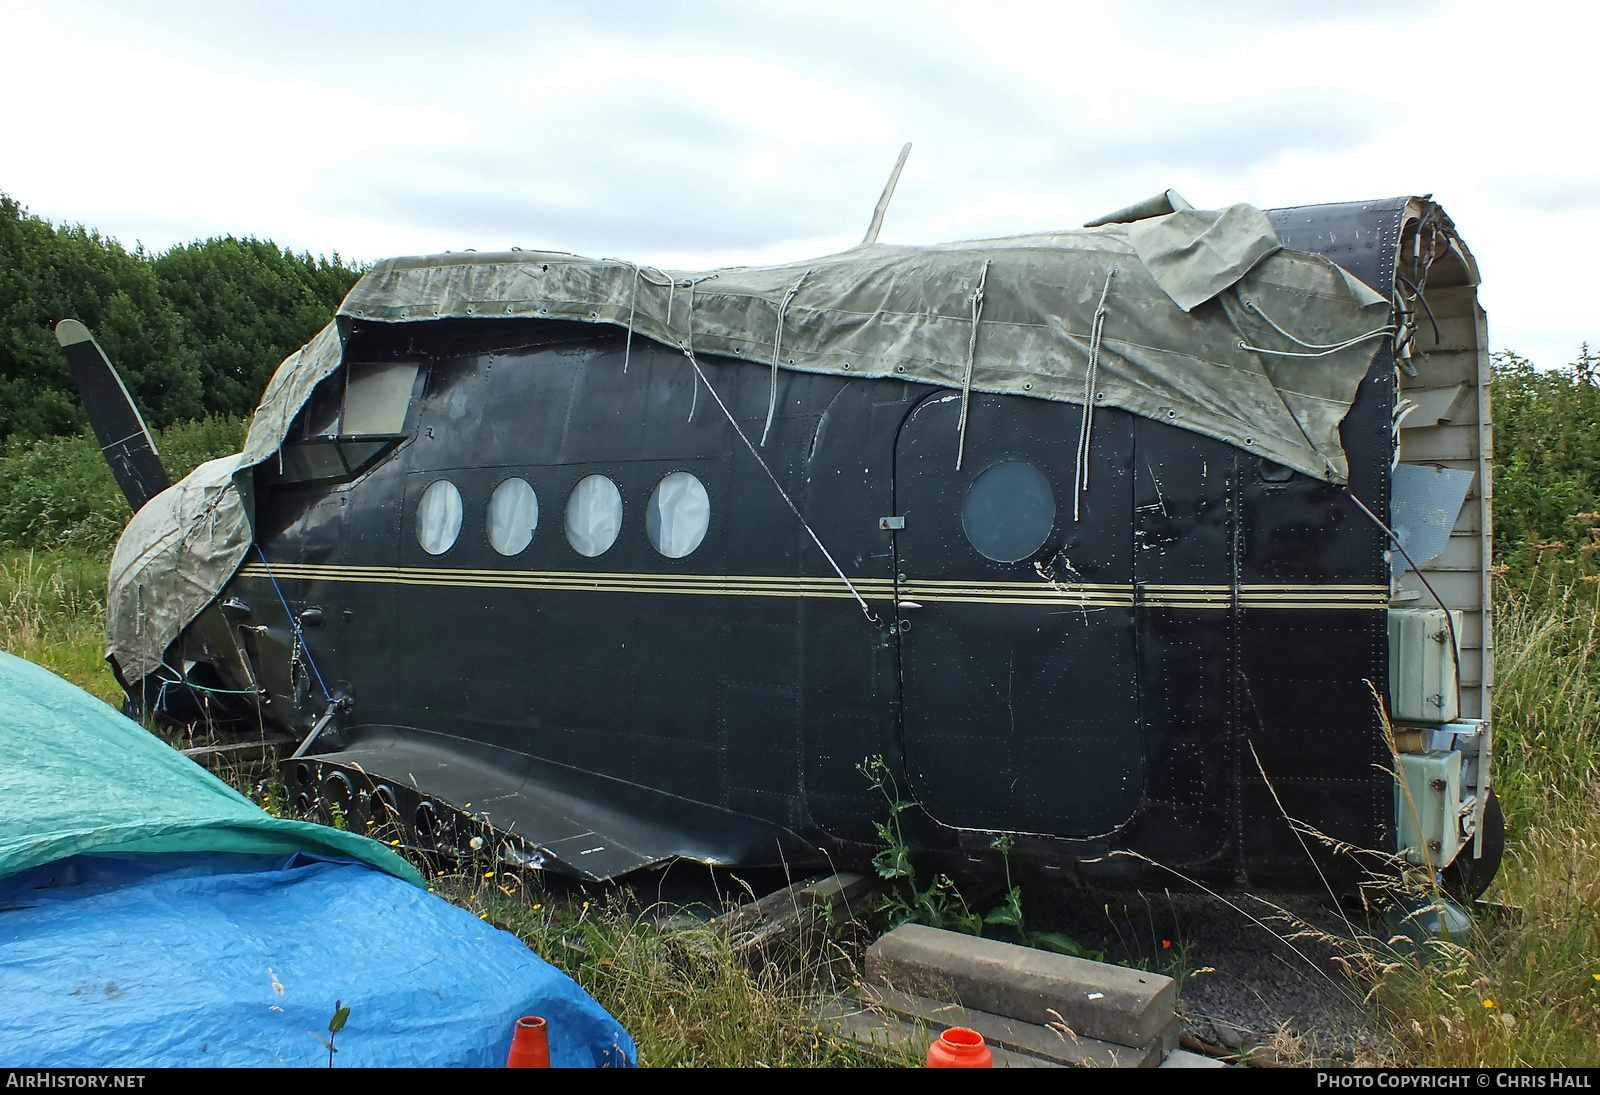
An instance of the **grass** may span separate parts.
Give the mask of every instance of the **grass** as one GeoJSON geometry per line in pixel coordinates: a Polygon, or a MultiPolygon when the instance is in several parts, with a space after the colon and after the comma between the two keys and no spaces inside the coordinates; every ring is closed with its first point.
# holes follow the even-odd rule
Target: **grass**
{"type": "Polygon", "coordinates": [[[1521,909],[1508,917],[1480,917],[1466,946],[1437,942],[1423,955],[1386,969],[1373,992],[1409,1064],[1428,1066],[1600,1066],[1600,586],[1591,582],[1535,582],[1529,587],[1502,590],[1496,627],[1497,662],[1495,776],[1507,819],[1507,849],[1503,869],[1485,898],[1521,909]]]}
{"type": "MultiPolygon", "coordinates": [[[[1479,916],[1470,939],[1429,944],[1421,954],[1398,957],[1371,935],[1331,942],[1357,958],[1356,984],[1395,1043],[1392,1063],[1417,1066],[1600,1066],[1600,583],[1551,564],[1500,588],[1496,624],[1497,662],[1495,772],[1508,823],[1506,862],[1487,898],[1521,910],[1508,916],[1479,916]]],[[[752,963],[710,925],[664,921],[628,890],[589,895],[558,892],[486,863],[427,868],[439,894],[516,934],[628,1023],[646,1065],[821,1066],[869,1064],[853,1046],[824,1036],[813,1016],[821,1003],[855,977],[849,954],[836,946],[822,964],[752,963]]],[[[103,660],[105,557],[66,546],[53,551],[0,550],[0,648],[44,665],[115,706],[121,694],[103,660]]],[[[1294,1059],[1293,1045],[1278,1046],[1279,1058],[1294,1059]]]]}
{"type": "Polygon", "coordinates": [[[124,694],[105,661],[105,607],[107,560],[102,556],[72,549],[43,552],[0,549],[0,650],[40,664],[119,709],[124,694]]]}
{"type": "Polygon", "coordinates": [[[854,966],[844,950],[832,945],[825,960],[811,964],[753,961],[718,931],[717,924],[660,920],[628,889],[612,889],[593,897],[552,895],[517,875],[494,870],[435,874],[440,894],[522,938],[536,953],[567,973],[615,1015],[623,1018],[635,1038],[641,1064],[652,1066],[727,1067],[848,1067],[874,1063],[850,1042],[825,1034],[825,1023],[816,1017],[821,1004],[852,981],[854,966]]]}
{"type": "MultiPolygon", "coordinates": [[[[837,938],[824,942],[822,955],[787,945],[752,955],[719,927],[719,920],[738,903],[732,895],[705,920],[686,916],[679,908],[656,903],[631,886],[584,887],[536,872],[509,868],[495,856],[492,829],[469,862],[443,861],[428,851],[403,844],[405,833],[391,821],[364,829],[367,834],[406,853],[428,879],[430,891],[518,936],[538,955],[573,978],[603,1006],[624,1021],[634,1038],[641,1064],[653,1067],[842,1067],[921,1063],[886,1050],[870,1056],[846,1039],[830,1036],[831,1026],[817,1017],[822,1006],[850,987],[857,976],[854,949],[837,938]]],[[[231,779],[274,813],[283,813],[288,805],[274,793],[281,785],[269,775],[267,780],[231,779]]]]}

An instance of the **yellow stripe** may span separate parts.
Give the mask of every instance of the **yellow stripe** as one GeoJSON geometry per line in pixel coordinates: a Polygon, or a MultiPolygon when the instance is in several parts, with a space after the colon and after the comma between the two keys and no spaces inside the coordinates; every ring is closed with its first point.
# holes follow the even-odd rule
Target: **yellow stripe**
{"type": "Polygon", "coordinates": [[[1122,607],[1134,608],[1134,600],[1131,594],[1120,598],[1108,596],[1094,598],[1047,592],[1030,598],[1018,597],[999,598],[979,595],[944,594],[933,596],[911,596],[907,598],[922,603],[1004,604],[1009,605],[1122,607]]]}
{"type": "Polygon", "coordinates": [[[1369,594],[1381,591],[1387,597],[1387,587],[1382,585],[1362,584],[1318,584],[1314,585],[1269,583],[1247,583],[1240,586],[1240,590],[1260,592],[1293,592],[1311,589],[1318,590],[1356,592],[1369,594]]]}
{"type": "MultiPolygon", "coordinates": [[[[238,572],[245,577],[434,587],[680,595],[849,599],[854,596],[836,577],[536,571],[336,565],[283,562],[268,568],[259,563],[245,563],[238,572]]],[[[1320,610],[1377,609],[1387,607],[1388,587],[1378,585],[1261,583],[1241,585],[1237,591],[1224,584],[1187,584],[1153,583],[1140,587],[1103,583],[1065,584],[1042,582],[965,582],[953,580],[918,580],[901,584],[900,598],[930,603],[1133,608],[1137,606],[1200,610],[1231,609],[1235,604],[1250,609],[1320,610]]],[[[864,597],[889,598],[897,594],[894,580],[872,578],[852,580],[864,597]]]]}
{"type": "MultiPolygon", "coordinates": [[[[1013,582],[994,582],[976,583],[969,581],[915,579],[912,583],[920,587],[969,589],[973,588],[996,589],[1009,589],[1031,591],[1050,587],[1050,583],[1038,578],[1031,581],[1013,582]]],[[[1061,588],[1106,591],[1125,591],[1130,587],[1126,584],[1068,583],[1057,583],[1061,588]]]]}
{"type": "MultiPolygon", "coordinates": [[[[389,579],[414,578],[465,578],[494,580],[609,581],[666,580],[679,583],[832,585],[839,583],[836,577],[712,575],[617,572],[559,572],[504,570],[476,570],[460,568],[377,567],[288,563],[273,564],[269,573],[281,576],[354,580],[361,577],[389,579]]],[[[240,572],[260,577],[268,577],[269,569],[258,563],[246,563],[240,572]]],[[[879,586],[893,588],[893,579],[854,579],[857,586],[879,586]]]]}

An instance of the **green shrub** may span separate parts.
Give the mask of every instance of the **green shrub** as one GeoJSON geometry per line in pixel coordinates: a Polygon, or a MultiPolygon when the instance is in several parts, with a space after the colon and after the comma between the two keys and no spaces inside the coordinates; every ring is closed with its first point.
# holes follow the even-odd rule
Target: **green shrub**
{"type": "MultiPolygon", "coordinates": [[[[109,554],[131,513],[91,432],[28,443],[13,437],[0,452],[0,542],[27,549],[68,547],[99,554],[109,554]]],[[[246,419],[235,417],[214,417],[170,426],[157,432],[156,442],[167,470],[175,482],[201,462],[240,451],[246,432],[246,419]]]]}
{"type": "Polygon", "coordinates": [[[1513,584],[1525,584],[1555,556],[1575,565],[1583,562],[1582,542],[1596,540],[1589,527],[1600,523],[1592,518],[1600,508],[1600,358],[1592,357],[1585,343],[1576,362],[1564,368],[1543,371],[1515,353],[1496,353],[1493,398],[1495,429],[1495,547],[1498,561],[1509,568],[1513,584]]]}

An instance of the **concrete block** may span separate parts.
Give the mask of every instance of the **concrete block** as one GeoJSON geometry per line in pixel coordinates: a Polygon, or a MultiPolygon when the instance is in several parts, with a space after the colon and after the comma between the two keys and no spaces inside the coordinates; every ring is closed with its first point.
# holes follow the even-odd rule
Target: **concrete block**
{"type": "Polygon", "coordinates": [[[933,1036],[948,1027],[961,1026],[977,1031],[992,1048],[997,1047],[1035,1057],[1063,1067],[1130,1068],[1159,1066],[1166,1051],[1160,1038],[1145,1047],[1133,1048],[1065,1032],[1057,1027],[1049,1027],[940,1002],[886,988],[865,985],[861,991],[860,1002],[869,1009],[925,1025],[933,1036]]]}
{"type": "Polygon", "coordinates": [[[1043,1026],[1058,1020],[1079,1036],[1136,1048],[1176,1039],[1176,988],[1166,976],[916,925],[904,925],[878,940],[866,953],[865,972],[867,981],[907,993],[957,1003],[966,1008],[1043,1026]]]}
{"type": "Polygon", "coordinates": [[[1221,1068],[1226,1067],[1223,1061],[1178,1048],[1169,1054],[1159,1067],[1164,1068],[1221,1068]]]}

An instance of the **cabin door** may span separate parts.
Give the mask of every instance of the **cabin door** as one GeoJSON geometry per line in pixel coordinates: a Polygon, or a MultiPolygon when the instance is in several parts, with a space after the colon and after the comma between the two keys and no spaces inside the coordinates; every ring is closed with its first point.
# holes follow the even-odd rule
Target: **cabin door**
{"type": "Polygon", "coordinates": [[[1133,607],[1133,435],[1130,415],[1105,409],[1094,415],[1088,489],[1079,495],[1075,521],[1073,489],[1081,411],[1073,406],[1025,398],[972,395],[961,470],[956,468],[961,401],[957,395],[937,394],[921,402],[905,419],[896,445],[895,514],[905,525],[895,532],[904,738],[911,794],[938,821],[954,827],[1085,837],[1109,833],[1134,816],[1144,789],[1133,607]]]}

